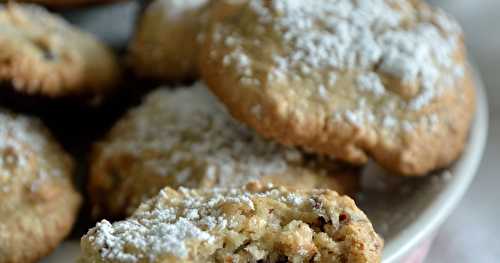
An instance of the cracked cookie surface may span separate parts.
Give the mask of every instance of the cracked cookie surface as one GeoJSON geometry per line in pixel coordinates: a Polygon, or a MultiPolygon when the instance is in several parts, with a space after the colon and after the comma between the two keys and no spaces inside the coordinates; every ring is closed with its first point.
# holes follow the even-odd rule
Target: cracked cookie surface
{"type": "Polygon", "coordinates": [[[359,169],[341,163],[333,159],[310,155],[291,147],[286,147],[262,138],[253,131],[231,118],[225,109],[209,91],[203,83],[198,83],[190,87],[179,87],[174,90],[162,87],[148,95],[142,105],[132,110],[114,126],[105,140],[95,145],[91,163],[89,190],[94,206],[95,215],[107,214],[112,217],[128,215],[136,209],[141,202],[155,195],[166,186],[176,189],[180,187],[199,188],[228,187],[238,187],[252,181],[305,189],[324,188],[335,190],[343,194],[353,193],[358,189],[359,169]]]}
{"type": "Polygon", "coordinates": [[[0,29],[3,33],[0,37],[0,82],[6,83],[8,87],[13,87],[16,91],[27,94],[34,94],[52,97],[58,97],[72,95],[85,95],[99,97],[105,94],[116,85],[119,78],[119,67],[113,53],[93,36],[74,27],[57,15],[50,13],[44,9],[35,5],[9,3],[0,5],[0,29]]]}
{"type": "Polygon", "coordinates": [[[365,163],[371,157],[384,167],[403,175],[423,175],[430,171],[445,167],[458,157],[463,148],[475,108],[475,92],[470,70],[467,65],[462,33],[457,23],[441,11],[430,7],[423,1],[404,1],[384,0],[364,1],[342,0],[301,1],[297,0],[250,0],[240,6],[239,11],[211,23],[201,50],[200,66],[203,78],[211,89],[227,106],[232,115],[264,135],[287,145],[298,145],[318,153],[331,154],[341,159],[358,164],[365,163]]]}
{"type": "Polygon", "coordinates": [[[290,190],[280,187],[264,187],[258,184],[250,184],[242,188],[229,190],[216,189],[208,190],[188,190],[183,188],[178,191],[166,188],[156,197],[146,202],[127,220],[113,223],[103,220],[83,237],[81,242],[82,252],[80,263],[91,262],[95,263],[108,262],[291,262],[380,262],[383,242],[375,232],[365,214],[356,207],[353,200],[329,190],[290,190]]]}
{"type": "Polygon", "coordinates": [[[45,128],[36,119],[18,116],[0,111],[0,239],[0,262],[19,263],[37,262],[41,258],[49,254],[69,233],[77,215],[81,199],[72,184],[73,166],[72,160],[50,136],[45,128]]]}

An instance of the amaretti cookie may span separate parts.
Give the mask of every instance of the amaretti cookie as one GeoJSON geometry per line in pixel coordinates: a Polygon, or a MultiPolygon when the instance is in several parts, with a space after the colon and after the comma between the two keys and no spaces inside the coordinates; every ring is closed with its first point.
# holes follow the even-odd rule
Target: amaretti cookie
{"type": "Polygon", "coordinates": [[[93,36],[72,26],[57,15],[49,13],[44,9],[35,5],[9,3],[0,5],[0,29],[2,33],[0,37],[0,82],[8,84],[2,86],[11,87],[22,93],[56,97],[75,95],[101,96],[105,94],[116,85],[119,78],[119,67],[113,53],[93,36]]]}
{"type": "Polygon", "coordinates": [[[198,64],[199,48],[197,38],[205,24],[203,17],[205,12],[209,5],[210,0],[156,0],[147,6],[138,23],[133,37],[129,46],[129,64],[140,77],[172,82],[188,80],[193,79],[198,76],[198,64]]]}
{"type": "Polygon", "coordinates": [[[458,24],[441,11],[430,7],[423,1],[405,0],[401,1],[387,0],[358,1],[350,0],[250,0],[240,5],[239,11],[212,23],[202,46],[200,62],[203,78],[211,89],[227,106],[234,117],[246,123],[263,135],[287,145],[298,145],[319,153],[330,154],[353,163],[362,164],[372,157],[384,167],[404,175],[423,175],[430,171],[447,166],[458,157],[463,148],[474,112],[475,93],[470,71],[467,64],[462,32],[458,24]]]}
{"type": "Polygon", "coordinates": [[[138,76],[162,82],[183,82],[196,79],[199,75],[199,67],[198,67],[200,44],[204,38],[206,29],[210,21],[226,16],[239,8],[240,3],[247,0],[155,0],[146,7],[138,22],[133,36],[129,44],[128,62],[130,66],[138,76]],[[217,6],[216,11],[211,7],[217,6]]]}
{"type": "Polygon", "coordinates": [[[296,149],[279,145],[264,139],[246,127],[232,119],[225,109],[209,92],[204,84],[198,83],[191,87],[183,87],[173,90],[165,88],[155,91],[146,98],[142,105],[132,111],[115,125],[105,140],[97,144],[92,157],[89,190],[94,206],[94,215],[106,215],[112,218],[130,214],[144,201],[155,195],[166,186],[176,189],[182,186],[192,188],[239,187],[250,181],[256,181],[295,188],[328,188],[343,193],[352,193],[357,190],[359,169],[346,166],[332,159],[308,155],[296,149]]]}
{"type": "Polygon", "coordinates": [[[72,184],[73,164],[72,160],[51,137],[45,128],[35,119],[23,117],[0,111],[0,262],[19,263],[26,263],[35,262],[52,251],[69,233],[77,215],[80,203],[80,196],[75,190],[72,184]]]}
{"type": "Polygon", "coordinates": [[[272,188],[249,184],[246,188],[227,190],[216,189],[206,190],[188,190],[183,188],[178,191],[167,188],[161,191],[158,196],[140,206],[131,218],[112,224],[105,220],[99,223],[84,236],[81,243],[82,250],[81,263],[156,262],[325,262],[361,263],[366,262],[380,262],[383,242],[375,232],[370,222],[363,212],[359,210],[351,199],[329,190],[288,190],[284,188],[272,188]]]}

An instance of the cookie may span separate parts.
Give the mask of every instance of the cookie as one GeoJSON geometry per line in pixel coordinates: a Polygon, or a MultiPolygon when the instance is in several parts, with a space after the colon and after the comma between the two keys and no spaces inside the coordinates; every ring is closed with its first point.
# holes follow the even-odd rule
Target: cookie
{"type": "Polygon", "coordinates": [[[72,26],[60,17],[34,5],[9,3],[0,6],[0,29],[3,33],[0,37],[0,80],[21,93],[54,97],[84,95],[99,97],[107,93],[116,85],[119,78],[119,67],[113,53],[93,36],[83,32],[72,26]]]}
{"type": "Polygon", "coordinates": [[[239,189],[225,190],[220,189],[202,190],[188,190],[183,188],[178,191],[167,188],[161,191],[158,196],[143,204],[129,219],[111,224],[105,220],[100,222],[83,237],[81,242],[82,252],[81,263],[90,262],[96,263],[107,262],[291,262],[380,262],[383,241],[375,232],[370,222],[363,212],[358,209],[353,200],[330,190],[290,190],[279,187],[264,187],[254,184],[239,189]]]}
{"type": "Polygon", "coordinates": [[[263,139],[254,132],[231,118],[224,108],[209,92],[204,84],[198,83],[190,87],[182,87],[174,90],[165,88],[152,92],[139,107],[131,111],[111,129],[106,139],[95,145],[92,157],[89,190],[94,206],[94,214],[114,218],[131,214],[141,202],[155,195],[166,186],[176,189],[182,186],[192,188],[239,187],[250,181],[258,181],[265,184],[269,183],[296,188],[328,188],[343,193],[352,193],[357,190],[359,169],[346,166],[330,158],[323,158],[307,154],[293,148],[282,146],[270,141],[263,139]]]}
{"type": "Polygon", "coordinates": [[[184,82],[196,79],[199,75],[198,65],[200,44],[204,37],[204,31],[211,20],[219,19],[233,12],[233,7],[238,9],[239,3],[247,0],[155,0],[146,7],[137,24],[134,35],[129,44],[128,60],[129,64],[136,74],[142,78],[150,79],[162,82],[184,82]],[[218,8],[214,11],[211,7],[217,4],[218,8]]]}
{"type": "Polygon", "coordinates": [[[458,24],[441,11],[430,7],[423,1],[405,0],[401,1],[385,0],[362,1],[346,0],[295,1],[273,0],[250,0],[240,6],[239,11],[212,23],[201,48],[200,63],[203,78],[211,89],[227,106],[232,115],[255,129],[261,134],[287,145],[299,145],[317,153],[330,154],[354,164],[364,164],[371,157],[384,167],[403,175],[423,175],[435,169],[446,167],[461,154],[474,112],[475,92],[470,70],[467,64],[462,32],[458,24]]]}
{"type": "Polygon", "coordinates": [[[182,81],[193,79],[198,76],[198,70],[197,66],[199,49],[197,41],[197,37],[203,26],[202,16],[210,1],[208,0],[156,0],[147,6],[138,23],[133,37],[129,46],[129,63],[138,76],[145,78],[171,82],[182,81]]]}
{"type": "Polygon", "coordinates": [[[81,199],[72,184],[73,163],[71,158],[63,150],[51,137],[43,126],[36,120],[0,111],[0,239],[0,262],[21,263],[37,262],[41,258],[49,254],[69,233],[77,215],[81,199]]]}

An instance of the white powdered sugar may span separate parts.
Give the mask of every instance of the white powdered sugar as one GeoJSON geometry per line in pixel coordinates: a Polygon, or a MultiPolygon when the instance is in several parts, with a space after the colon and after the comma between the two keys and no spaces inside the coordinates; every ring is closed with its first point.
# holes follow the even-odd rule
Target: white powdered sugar
{"type": "Polygon", "coordinates": [[[194,239],[201,241],[213,242],[213,237],[206,232],[201,230],[185,218],[180,218],[176,220],[169,210],[157,210],[149,213],[143,213],[140,217],[132,218],[126,221],[118,222],[112,225],[108,221],[104,220],[97,224],[95,228],[88,233],[92,235],[89,239],[94,246],[101,247],[100,252],[101,256],[108,260],[115,260],[121,262],[136,262],[142,259],[147,259],[152,262],[161,254],[171,254],[179,258],[185,258],[188,254],[188,250],[185,243],[186,240],[194,239]],[[134,248],[133,252],[127,252],[127,246],[134,248]]]}
{"type": "MultiPolygon", "coordinates": [[[[33,180],[31,190],[36,191],[38,187],[43,181],[52,176],[61,176],[62,171],[56,167],[48,168],[46,157],[46,149],[48,146],[48,138],[44,138],[45,134],[41,131],[40,124],[37,120],[25,117],[17,116],[8,113],[0,112],[0,179],[14,176],[16,172],[25,170],[26,178],[18,178],[18,180],[33,180]],[[36,157],[36,163],[31,159],[36,157]],[[36,168],[35,172],[30,169],[36,168]]],[[[9,190],[9,185],[0,185],[0,191],[5,192],[9,190]]]]}
{"type": "Polygon", "coordinates": [[[303,197],[293,193],[289,193],[287,196],[283,197],[282,196],[282,201],[289,204],[289,205],[294,206],[298,206],[302,205],[305,201],[305,197],[304,199],[303,197]]]}
{"type": "MultiPolygon", "coordinates": [[[[384,87],[379,75],[397,78],[402,82],[401,86],[417,86],[417,91],[405,106],[407,109],[417,111],[426,106],[446,88],[453,87],[454,81],[465,73],[462,65],[454,61],[454,54],[460,47],[461,30],[457,23],[438,10],[431,9],[426,6],[420,6],[408,0],[277,0],[273,1],[257,0],[250,0],[247,9],[258,22],[253,26],[254,34],[269,36],[266,41],[278,41],[276,54],[272,54],[273,67],[269,71],[268,82],[288,77],[295,80],[301,77],[312,79],[318,84],[317,93],[323,98],[329,88],[334,86],[339,74],[331,78],[317,73],[328,71],[339,73],[347,71],[362,72],[354,83],[359,89],[381,96],[389,92],[397,94],[404,93],[393,86],[390,91],[384,87]]],[[[215,26],[214,40],[221,42],[225,36],[232,38],[231,45],[225,45],[235,51],[226,55],[225,66],[236,65],[244,85],[260,85],[251,71],[252,65],[262,61],[248,60],[249,53],[265,48],[256,44],[252,46],[253,41],[246,41],[244,34],[237,29],[221,23],[215,26]],[[247,43],[242,46],[237,43],[247,43]]],[[[356,123],[359,118],[352,114],[347,118],[356,123]]]]}
{"type": "Polygon", "coordinates": [[[24,117],[18,116],[14,117],[13,115],[6,113],[0,112],[0,123],[3,125],[0,125],[0,149],[12,148],[15,151],[21,151],[23,147],[29,146],[35,150],[41,152],[46,144],[46,140],[43,139],[42,135],[35,131],[35,126],[39,124],[36,120],[24,117]]]}
{"type": "MultiPolygon", "coordinates": [[[[173,176],[178,185],[197,187],[186,182],[197,178],[214,183],[209,184],[224,187],[240,186],[252,180],[258,180],[263,176],[276,175],[284,172],[290,167],[303,163],[303,154],[297,149],[286,147],[262,138],[253,131],[234,120],[220,103],[209,92],[203,83],[199,83],[191,87],[179,88],[173,91],[168,89],[160,89],[148,96],[143,105],[132,111],[128,118],[118,124],[116,128],[121,131],[127,130],[115,135],[103,149],[104,153],[103,158],[116,156],[116,153],[137,156],[151,156],[150,152],[156,152],[161,154],[159,158],[145,159],[146,166],[159,176],[173,176]]],[[[254,109],[257,115],[260,111],[260,106],[256,105],[254,109]]]]}
{"type": "Polygon", "coordinates": [[[357,79],[357,85],[360,90],[369,92],[377,96],[382,96],[385,92],[385,88],[378,75],[374,73],[370,72],[372,73],[362,74],[364,75],[359,75],[357,79]]]}
{"type": "Polygon", "coordinates": [[[189,253],[188,243],[195,244],[205,242],[210,245],[216,241],[216,237],[208,232],[231,228],[231,224],[219,208],[224,204],[244,204],[253,209],[253,203],[250,194],[237,189],[227,190],[215,189],[207,195],[201,196],[192,191],[181,187],[180,191],[183,195],[182,199],[172,201],[168,194],[163,191],[155,198],[143,204],[135,214],[130,219],[112,224],[104,220],[94,228],[90,230],[87,236],[92,245],[99,248],[100,257],[109,260],[116,260],[120,262],[137,262],[144,259],[152,261],[162,256],[171,255],[177,258],[186,258],[189,253]],[[169,202],[175,202],[174,206],[169,202]]]}
{"type": "Polygon", "coordinates": [[[396,126],[398,122],[393,116],[388,115],[384,117],[383,122],[383,126],[387,128],[392,128],[396,126]]]}
{"type": "Polygon", "coordinates": [[[131,218],[112,224],[105,220],[99,223],[82,238],[99,254],[102,259],[117,262],[156,262],[156,260],[174,257],[178,259],[187,259],[193,253],[211,253],[221,246],[224,239],[224,235],[234,229],[241,229],[241,224],[247,224],[239,218],[243,215],[233,209],[226,209],[234,204],[238,205],[237,210],[255,209],[254,201],[261,198],[269,198],[298,209],[314,209],[320,209],[323,217],[328,218],[325,211],[314,201],[316,194],[304,196],[304,193],[296,193],[283,191],[278,188],[267,188],[261,192],[253,193],[240,188],[234,189],[216,189],[200,191],[182,188],[175,194],[170,190],[162,190],[159,195],[143,204],[131,218]]]}

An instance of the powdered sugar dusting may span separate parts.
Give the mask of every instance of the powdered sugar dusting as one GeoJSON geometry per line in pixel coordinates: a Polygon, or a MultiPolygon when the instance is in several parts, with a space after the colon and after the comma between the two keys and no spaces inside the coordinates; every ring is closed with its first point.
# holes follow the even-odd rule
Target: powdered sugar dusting
{"type": "Polygon", "coordinates": [[[180,218],[174,223],[163,222],[174,215],[164,211],[157,210],[151,213],[143,213],[140,218],[133,218],[127,221],[118,222],[112,225],[108,221],[104,220],[97,224],[96,228],[88,233],[95,236],[88,238],[95,246],[102,247],[100,252],[102,257],[111,260],[116,260],[120,262],[136,262],[143,258],[153,262],[157,256],[163,253],[171,254],[179,258],[185,258],[188,254],[188,250],[185,243],[187,240],[194,239],[201,241],[213,242],[214,238],[206,232],[201,230],[185,218],[180,218]],[[127,246],[134,246],[134,253],[127,252],[127,246]]]}
{"type": "MultiPolygon", "coordinates": [[[[316,91],[320,98],[327,98],[329,89],[334,91],[338,78],[343,76],[335,73],[350,71],[360,75],[354,79],[353,85],[363,92],[369,92],[379,97],[387,95],[401,97],[402,108],[412,111],[419,111],[428,105],[447,88],[453,87],[456,80],[463,76],[464,66],[454,61],[455,54],[460,48],[461,30],[457,23],[442,12],[408,0],[339,0],[335,1],[299,0],[250,0],[244,14],[247,19],[253,19],[258,22],[244,32],[234,27],[221,23],[214,25],[213,40],[219,43],[226,37],[232,38],[231,45],[224,45],[234,51],[224,56],[225,66],[235,66],[243,85],[260,86],[262,79],[252,72],[253,64],[262,62],[248,59],[255,50],[267,49],[260,42],[246,41],[247,33],[253,30],[252,36],[261,35],[272,36],[272,43],[279,46],[271,56],[271,68],[268,72],[267,81],[280,81],[287,78],[294,81],[306,78],[318,83],[316,91]],[[386,87],[382,78],[396,78],[400,83],[386,87]],[[408,98],[408,87],[415,87],[408,98]],[[335,72],[331,76],[317,72],[335,72]]],[[[350,112],[336,112],[351,122],[361,125],[366,124],[363,119],[371,120],[373,116],[360,116],[365,114],[362,110],[352,109],[350,112]]],[[[386,121],[387,126],[393,126],[392,121],[386,121]]]]}
{"type": "MultiPolygon", "coordinates": [[[[3,176],[8,182],[10,177],[14,176],[18,173],[26,173],[25,178],[16,178],[19,180],[28,180],[32,181],[31,191],[36,191],[39,184],[43,184],[45,180],[53,176],[61,176],[62,172],[58,167],[50,166],[45,158],[48,145],[48,138],[44,137],[45,135],[39,126],[41,125],[37,120],[25,117],[17,116],[8,113],[0,112],[0,183],[3,176]],[[36,158],[36,163],[31,159],[36,158]],[[30,169],[36,168],[35,172],[30,169]]],[[[9,191],[9,183],[0,185],[0,191],[5,192],[9,191]]]]}
{"type": "MultiPolygon", "coordinates": [[[[263,176],[276,175],[284,172],[291,167],[304,162],[303,154],[297,149],[283,146],[262,138],[252,130],[234,120],[225,109],[209,92],[203,83],[199,83],[191,87],[180,88],[174,91],[167,89],[161,89],[148,96],[143,105],[131,112],[128,118],[118,124],[116,128],[120,131],[103,147],[103,155],[100,159],[112,158],[118,154],[124,154],[145,158],[144,165],[158,176],[169,176],[175,179],[175,185],[191,187],[198,187],[202,185],[226,187],[240,186],[252,180],[258,180],[263,176]],[[161,158],[147,158],[143,156],[151,156],[151,152],[160,153],[161,158]]],[[[261,110],[260,105],[255,105],[255,114],[260,114],[261,110]]]]}
{"type": "Polygon", "coordinates": [[[155,198],[143,204],[133,216],[127,220],[111,224],[105,220],[97,224],[95,228],[91,229],[86,236],[91,245],[98,248],[101,257],[108,260],[115,260],[121,262],[138,262],[145,259],[152,262],[158,258],[167,255],[171,255],[177,258],[186,258],[189,253],[189,244],[199,244],[204,242],[208,245],[212,245],[216,242],[218,237],[209,233],[215,231],[232,227],[220,207],[228,203],[243,204],[253,209],[252,197],[249,193],[234,189],[228,191],[216,189],[206,195],[200,195],[193,190],[181,188],[182,199],[174,198],[167,193],[163,191],[155,198]]]}
{"type": "MultiPolygon", "coordinates": [[[[226,233],[230,233],[233,229],[238,230],[246,222],[236,218],[242,215],[234,210],[243,211],[247,209],[252,210],[256,209],[254,204],[258,199],[267,198],[280,202],[295,209],[303,209],[320,213],[323,218],[330,218],[321,201],[312,202],[325,192],[319,190],[310,192],[289,192],[281,188],[266,188],[258,192],[249,192],[242,188],[224,189],[214,189],[201,191],[182,188],[177,193],[170,189],[162,190],[159,195],[143,204],[129,219],[111,224],[105,220],[99,223],[84,236],[82,240],[103,259],[118,262],[155,262],[160,259],[170,258],[182,259],[193,258],[195,253],[208,253],[203,251],[214,251],[222,246],[226,233]],[[233,209],[227,209],[234,204],[238,206],[233,209]]],[[[202,257],[207,259],[209,254],[202,257]]]]}
{"type": "Polygon", "coordinates": [[[377,96],[382,96],[385,92],[385,88],[378,75],[374,73],[369,73],[362,75],[358,76],[357,81],[358,88],[363,91],[366,91],[371,93],[377,96]]]}

